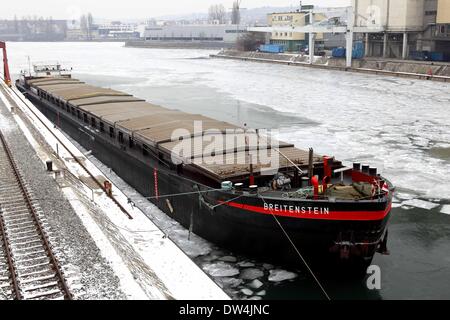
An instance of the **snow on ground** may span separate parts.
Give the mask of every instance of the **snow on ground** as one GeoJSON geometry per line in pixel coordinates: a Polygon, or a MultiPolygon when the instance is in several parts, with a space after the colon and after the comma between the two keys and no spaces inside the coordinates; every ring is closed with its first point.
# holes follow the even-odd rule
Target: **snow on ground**
{"type": "MultiPolygon", "coordinates": [[[[66,188],[63,191],[80,218],[81,218],[87,230],[92,237],[96,244],[100,249],[102,256],[109,261],[115,273],[120,280],[121,287],[127,295],[127,299],[137,300],[148,299],[149,295],[145,293],[141,287],[134,281],[133,276],[124,264],[121,258],[102,231],[92,218],[88,208],[79,200],[73,190],[66,188]]],[[[99,212],[95,212],[96,215],[99,212]]]]}

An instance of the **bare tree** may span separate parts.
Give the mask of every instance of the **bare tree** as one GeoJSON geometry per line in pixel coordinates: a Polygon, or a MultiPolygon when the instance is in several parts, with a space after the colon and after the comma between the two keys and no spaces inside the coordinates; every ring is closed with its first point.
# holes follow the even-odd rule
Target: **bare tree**
{"type": "Polygon", "coordinates": [[[249,32],[243,34],[238,37],[236,44],[237,50],[242,51],[255,51],[260,45],[265,43],[265,37],[264,33],[249,32]]]}
{"type": "Polygon", "coordinates": [[[241,1],[240,0],[236,0],[233,4],[233,6],[231,16],[232,24],[240,24],[241,19],[240,12],[240,5],[241,1]]]}
{"type": "Polygon", "coordinates": [[[218,23],[223,24],[225,23],[226,17],[226,10],[224,6],[222,5],[211,5],[208,12],[208,21],[212,23],[217,21],[218,23]]]}

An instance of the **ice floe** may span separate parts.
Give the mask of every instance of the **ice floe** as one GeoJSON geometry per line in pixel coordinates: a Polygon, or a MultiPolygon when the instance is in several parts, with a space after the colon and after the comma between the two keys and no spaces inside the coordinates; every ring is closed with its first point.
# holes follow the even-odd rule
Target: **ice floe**
{"type": "Polygon", "coordinates": [[[236,262],[237,260],[237,258],[232,256],[224,256],[218,259],[218,260],[226,262],[236,262]]]}
{"type": "Polygon", "coordinates": [[[258,296],[265,296],[266,295],[266,291],[264,290],[260,291],[255,294],[258,296]]]}
{"type": "Polygon", "coordinates": [[[217,281],[223,285],[224,286],[230,288],[235,288],[239,286],[243,283],[243,280],[241,279],[236,278],[232,277],[223,277],[221,278],[217,278],[217,281]]]}
{"type": "Polygon", "coordinates": [[[445,214],[449,214],[450,216],[450,205],[443,205],[440,212],[445,214]]]}
{"type": "Polygon", "coordinates": [[[238,265],[239,266],[244,268],[253,267],[255,266],[255,263],[247,261],[241,261],[243,262],[239,262],[238,265]]]}
{"type": "Polygon", "coordinates": [[[253,295],[253,291],[247,288],[243,288],[245,289],[242,289],[239,291],[248,296],[252,296],[253,295]]]}
{"type": "Polygon", "coordinates": [[[275,270],[271,270],[270,273],[268,280],[272,282],[280,282],[297,278],[299,276],[295,273],[284,270],[276,269],[275,270]]]}
{"type": "Polygon", "coordinates": [[[402,205],[406,206],[410,206],[423,209],[430,210],[435,208],[439,206],[439,204],[428,201],[417,199],[412,199],[403,202],[402,205]]]}
{"type": "Polygon", "coordinates": [[[274,267],[272,264],[264,263],[263,266],[264,269],[269,270],[273,269],[274,267]]]}
{"type": "Polygon", "coordinates": [[[415,196],[411,194],[404,193],[398,192],[400,193],[395,193],[395,198],[397,198],[403,200],[411,200],[415,198],[417,196],[415,196]]]}
{"type": "Polygon", "coordinates": [[[223,262],[216,262],[218,263],[207,264],[202,267],[204,271],[205,271],[209,274],[214,277],[231,277],[239,275],[239,270],[236,268],[230,265],[223,262]]]}
{"type": "Polygon", "coordinates": [[[261,288],[264,284],[260,281],[257,279],[253,280],[249,285],[252,289],[257,289],[261,288]]]}
{"type": "Polygon", "coordinates": [[[240,277],[242,279],[248,280],[252,280],[263,277],[264,276],[264,272],[258,269],[254,268],[247,268],[249,269],[245,269],[241,272],[240,277]]]}

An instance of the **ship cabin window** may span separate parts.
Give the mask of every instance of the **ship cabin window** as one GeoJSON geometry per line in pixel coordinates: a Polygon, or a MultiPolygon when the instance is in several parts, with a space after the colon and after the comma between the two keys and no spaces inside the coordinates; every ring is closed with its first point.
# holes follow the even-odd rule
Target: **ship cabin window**
{"type": "Polygon", "coordinates": [[[111,138],[114,138],[115,136],[114,128],[112,127],[110,127],[109,130],[109,134],[111,138]]]}
{"type": "Polygon", "coordinates": [[[104,124],[103,122],[100,122],[100,131],[103,132],[105,131],[104,124]]]}
{"type": "Polygon", "coordinates": [[[78,109],[77,111],[77,116],[80,120],[81,118],[81,113],[78,109]]]}
{"type": "Polygon", "coordinates": [[[76,116],[76,112],[74,107],[71,108],[73,116],[76,116]]]}
{"type": "Polygon", "coordinates": [[[144,156],[148,156],[149,155],[148,146],[144,144],[143,143],[142,151],[143,149],[143,154],[144,156]]]}
{"type": "Polygon", "coordinates": [[[62,103],[64,109],[64,105],[65,106],[68,113],[71,113],[71,109],[69,105],[67,104],[62,103]]]}
{"type": "Polygon", "coordinates": [[[120,130],[118,134],[118,139],[120,143],[124,143],[124,137],[122,132],[120,130]]]}
{"type": "Polygon", "coordinates": [[[96,123],[96,119],[93,117],[91,117],[91,125],[94,129],[95,128],[97,127],[96,123]]]}
{"type": "Polygon", "coordinates": [[[88,118],[86,113],[83,113],[83,118],[85,123],[88,123],[88,118]]]}

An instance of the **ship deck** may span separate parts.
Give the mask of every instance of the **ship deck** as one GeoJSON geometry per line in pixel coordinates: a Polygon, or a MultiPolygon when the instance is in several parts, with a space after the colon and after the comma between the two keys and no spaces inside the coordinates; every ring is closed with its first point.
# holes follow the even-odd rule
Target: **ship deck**
{"type": "MultiPolygon", "coordinates": [[[[225,180],[250,174],[250,162],[254,174],[264,174],[264,170],[284,168],[294,168],[293,163],[301,168],[307,168],[309,159],[309,152],[297,148],[291,144],[266,137],[258,132],[238,127],[232,124],[203,116],[170,109],[149,103],[126,93],[111,89],[92,86],[73,78],[40,78],[27,80],[28,85],[44,92],[52,98],[58,104],[68,104],[116,129],[125,133],[134,139],[138,139],[149,146],[153,146],[170,154],[181,162],[193,165],[219,180],[225,180]]],[[[322,157],[314,154],[313,162],[322,165],[322,157]]]]}

